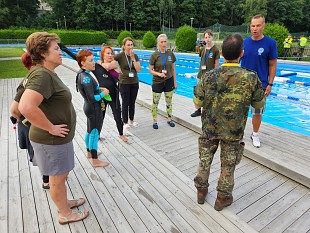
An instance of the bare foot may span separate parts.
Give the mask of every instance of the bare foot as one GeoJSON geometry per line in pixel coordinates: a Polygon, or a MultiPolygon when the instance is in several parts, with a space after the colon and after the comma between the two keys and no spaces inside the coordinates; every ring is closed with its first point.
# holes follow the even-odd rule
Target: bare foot
{"type": "MultiPolygon", "coordinates": [[[[87,158],[92,158],[91,152],[87,152],[87,158]]],[[[103,153],[99,151],[97,152],[97,156],[101,155],[103,153]]]]}
{"type": "Polygon", "coordinates": [[[99,160],[100,159],[92,159],[93,167],[106,167],[110,164],[108,162],[104,162],[99,160]]]}
{"type": "Polygon", "coordinates": [[[128,142],[128,138],[126,136],[122,135],[120,135],[119,138],[126,143],[128,142]]]}

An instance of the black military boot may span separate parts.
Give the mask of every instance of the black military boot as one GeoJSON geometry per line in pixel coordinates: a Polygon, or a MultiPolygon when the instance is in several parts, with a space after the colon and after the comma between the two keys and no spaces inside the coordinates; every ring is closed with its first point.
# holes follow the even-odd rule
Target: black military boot
{"type": "Polygon", "coordinates": [[[202,108],[198,109],[193,113],[192,112],[191,117],[194,117],[201,116],[201,109],[202,108]]]}
{"type": "Polygon", "coordinates": [[[206,197],[208,192],[208,188],[197,188],[197,200],[198,204],[204,204],[205,200],[206,197]]]}
{"type": "Polygon", "coordinates": [[[233,197],[232,195],[226,196],[224,196],[218,193],[217,196],[217,198],[215,202],[214,209],[218,211],[221,211],[223,208],[231,205],[233,201],[233,197]]]}

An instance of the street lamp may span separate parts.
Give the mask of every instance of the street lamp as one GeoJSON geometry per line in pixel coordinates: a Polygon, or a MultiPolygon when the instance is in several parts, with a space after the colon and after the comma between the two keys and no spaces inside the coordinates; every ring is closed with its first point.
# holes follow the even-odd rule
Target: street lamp
{"type": "Polygon", "coordinates": [[[59,29],[58,25],[58,21],[56,21],[57,31],[59,29]]]}
{"type": "Polygon", "coordinates": [[[67,30],[66,20],[65,16],[63,16],[64,18],[65,29],[67,30]]]}
{"type": "Polygon", "coordinates": [[[192,17],[190,18],[191,22],[191,28],[193,23],[194,18],[192,17]]]}
{"type": "Polygon", "coordinates": [[[131,31],[131,23],[132,25],[131,21],[129,24],[130,28],[130,33],[131,31]]]}

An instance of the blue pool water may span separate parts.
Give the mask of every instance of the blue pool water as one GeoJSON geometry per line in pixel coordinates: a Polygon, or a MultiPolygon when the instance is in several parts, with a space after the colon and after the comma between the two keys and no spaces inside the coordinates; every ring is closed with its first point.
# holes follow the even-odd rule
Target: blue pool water
{"type": "MultiPolygon", "coordinates": [[[[278,62],[277,69],[277,76],[280,76],[284,74],[285,77],[276,79],[273,86],[271,95],[267,99],[267,106],[265,114],[263,116],[263,121],[273,125],[293,131],[310,137],[310,65],[290,64],[278,62]]],[[[177,94],[191,98],[193,97],[193,88],[197,83],[196,74],[199,69],[199,64],[200,58],[196,55],[175,54],[177,59],[175,64],[177,73],[177,78],[178,88],[176,91],[177,94]]],[[[139,57],[142,68],[141,72],[139,74],[139,80],[150,85],[152,82],[152,77],[148,72],[149,59],[152,53],[151,51],[140,51],[136,50],[135,52],[139,57]]],[[[96,60],[100,60],[100,48],[94,48],[93,51],[96,60]]],[[[115,53],[119,53],[119,48],[115,49],[115,53]]],[[[72,51],[76,53],[79,49],[72,49],[72,51]]],[[[221,58],[220,65],[223,61],[221,58]]]]}

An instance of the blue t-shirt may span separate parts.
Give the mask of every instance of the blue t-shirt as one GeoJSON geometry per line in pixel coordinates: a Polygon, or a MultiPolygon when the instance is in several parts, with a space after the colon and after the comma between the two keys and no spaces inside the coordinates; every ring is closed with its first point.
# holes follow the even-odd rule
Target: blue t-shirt
{"type": "Polygon", "coordinates": [[[258,76],[262,83],[263,88],[267,88],[269,77],[269,61],[277,58],[278,56],[276,42],[275,40],[265,35],[261,40],[253,40],[250,36],[244,40],[244,54],[241,61],[241,66],[243,67],[257,72],[258,76]]]}

